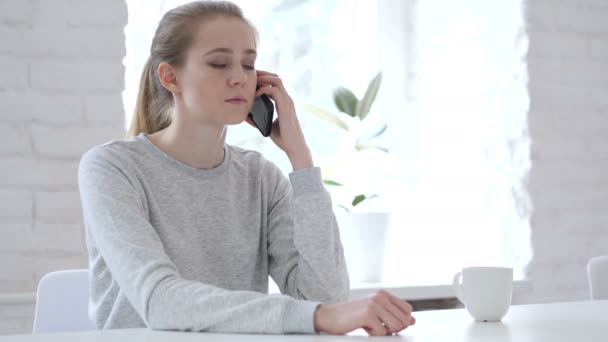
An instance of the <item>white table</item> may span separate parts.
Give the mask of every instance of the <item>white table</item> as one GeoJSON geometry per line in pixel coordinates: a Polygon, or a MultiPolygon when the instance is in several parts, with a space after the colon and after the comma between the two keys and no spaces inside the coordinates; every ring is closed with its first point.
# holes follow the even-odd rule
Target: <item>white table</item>
{"type": "Polygon", "coordinates": [[[519,342],[548,342],[571,341],[608,342],[608,301],[576,302],[512,306],[501,323],[475,323],[464,309],[428,311],[414,313],[418,324],[403,331],[400,336],[368,338],[364,330],[358,330],[346,336],[312,335],[261,335],[190,333],[155,331],[144,329],[136,329],[41,335],[17,335],[0,337],[2,342],[115,342],[119,341],[138,342],[148,341],[153,342],[190,342],[211,341],[228,342],[319,341],[324,342],[376,340],[381,341],[447,341],[451,342],[466,341],[502,342],[510,341],[519,342]]]}

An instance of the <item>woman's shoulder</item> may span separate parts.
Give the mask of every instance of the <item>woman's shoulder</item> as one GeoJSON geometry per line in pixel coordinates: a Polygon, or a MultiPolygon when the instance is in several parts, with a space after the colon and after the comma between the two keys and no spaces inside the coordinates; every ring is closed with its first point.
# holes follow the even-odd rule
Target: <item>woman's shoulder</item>
{"type": "Polygon", "coordinates": [[[120,165],[128,162],[130,154],[141,154],[142,151],[140,142],[134,137],[126,139],[114,139],[92,147],[85,152],[82,156],[80,162],[81,167],[92,164],[93,163],[97,165],[108,164],[120,165]]]}

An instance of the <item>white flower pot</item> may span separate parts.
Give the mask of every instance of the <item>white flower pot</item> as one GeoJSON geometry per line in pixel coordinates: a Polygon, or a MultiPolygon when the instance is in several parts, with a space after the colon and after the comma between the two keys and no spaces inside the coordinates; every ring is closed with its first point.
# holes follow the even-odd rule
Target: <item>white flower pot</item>
{"type": "Polygon", "coordinates": [[[372,213],[347,213],[343,212],[336,215],[340,229],[340,234],[344,249],[345,257],[350,276],[351,284],[362,283],[376,283],[381,281],[382,277],[383,260],[390,216],[388,212],[372,213]]]}

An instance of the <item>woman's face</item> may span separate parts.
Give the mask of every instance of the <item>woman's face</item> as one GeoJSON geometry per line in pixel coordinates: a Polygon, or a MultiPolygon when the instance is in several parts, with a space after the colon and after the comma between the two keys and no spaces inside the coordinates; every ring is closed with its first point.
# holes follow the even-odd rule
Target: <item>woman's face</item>
{"type": "Polygon", "coordinates": [[[207,21],[198,27],[193,45],[187,53],[185,65],[177,72],[185,113],[189,119],[208,124],[216,124],[221,125],[242,123],[246,117],[252,106],[256,88],[256,82],[257,78],[255,68],[256,55],[254,34],[249,26],[237,18],[218,17],[207,21]]]}

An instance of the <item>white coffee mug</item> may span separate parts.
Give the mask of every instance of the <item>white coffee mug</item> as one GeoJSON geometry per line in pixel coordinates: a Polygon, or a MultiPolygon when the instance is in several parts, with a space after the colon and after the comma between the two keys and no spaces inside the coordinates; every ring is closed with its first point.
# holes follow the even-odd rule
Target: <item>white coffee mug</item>
{"type": "Polygon", "coordinates": [[[513,269],[502,267],[469,267],[463,269],[454,276],[453,281],[453,288],[458,298],[465,306],[467,310],[476,321],[493,322],[500,321],[506,314],[511,303],[512,295],[512,289],[513,269]],[[462,285],[460,279],[462,276],[462,285]]]}

